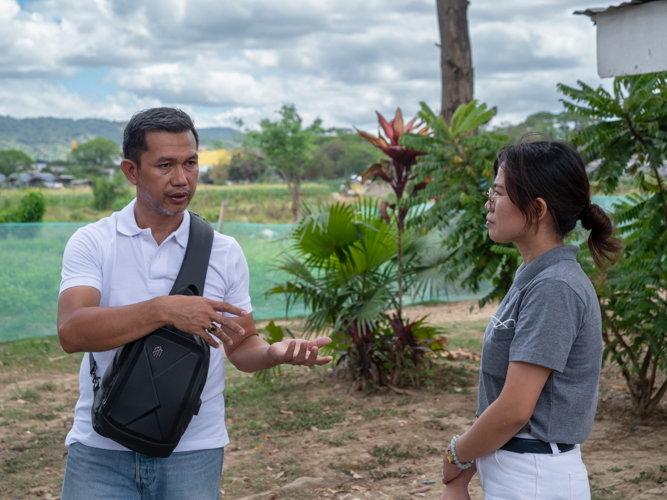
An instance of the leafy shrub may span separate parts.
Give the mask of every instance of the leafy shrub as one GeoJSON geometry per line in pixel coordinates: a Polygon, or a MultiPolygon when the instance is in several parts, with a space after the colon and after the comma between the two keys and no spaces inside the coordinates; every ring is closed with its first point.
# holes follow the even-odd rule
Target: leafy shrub
{"type": "Polygon", "coordinates": [[[441,270],[447,282],[464,287],[476,293],[490,280],[494,288],[478,302],[480,306],[491,300],[503,298],[509,289],[520,261],[520,254],[513,244],[497,244],[488,237],[488,229],[485,224],[487,193],[492,184],[493,167],[496,151],[507,144],[509,137],[490,132],[475,134],[475,130],[494,116],[495,112],[484,105],[473,101],[456,109],[449,125],[422,102],[419,116],[432,131],[430,136],[408,134],[402,138],[401,143],[427,153],[413,169],[417,175],[415,182],[430,180],[415,196],[403,200],[403,206],[418,206],[436,200],[431,208],[423,211],[410,221],[410,226],[425,229],[438,228],[446,233],[443,243],[443,265],[441,270]]]}
{"type": "Polygon", "coordinates": [[[125,178],[122,172],[118,172],[113,179],[109,179],[106,177],[99,177],[94,179],[93,192],[93,208],[100,210],[110,210],[116,200],[122,197],[126,194],[125,183],[125,178]]]}
{"type": "Polygon", "coordinates": [[[7,209],[0,213],[0,222],[16,223],[37,222],[41,222],[46,210],[46,199],[41,191],[31,191],[22,197],[18,207],[7,209]]]}
{"type": "Polygon", "coordinates": [[[599,189],[608,193],[614,191],[622,175],[632,175],[639,193],[629,196],[614,208],[619,224],[619,231],[625,242],[622,261],[611,267],[606,277],[595,270],[585,253],[580,260],[594,283],[600,300],[603,324],[604,359],[618,365],[629,387],[635,411],[642,416],[651,415],[667,390],[667,381],[660,382],[659,374],[667,369],[667,205],[663,167],[667,155],[667,81],[661,73],[637,76],[615,78],[612,94],[601,87],[594,89],[581,82],[578,89],[559,84],[559,88],[569,100],[563,101],[567,111],[595,120],[595,124],[574,132],[572,138],[589,162],[599,160],[590,175],[598,184],[599,189]]]}

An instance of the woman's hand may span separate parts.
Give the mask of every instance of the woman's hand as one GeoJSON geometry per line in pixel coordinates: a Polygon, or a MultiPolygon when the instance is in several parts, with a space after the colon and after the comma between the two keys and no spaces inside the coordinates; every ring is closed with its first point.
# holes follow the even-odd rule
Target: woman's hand
{"type": "Polygon", "coordinates": [[[446,465],[456,468],[459,472],[455,478],[447,481],[443,477],[443,482],[446,482],[446,489],[440,497],[439,500],[470,500],[470,496],[468,492],[468,484],[476,472],[476,464],[465,470],[462,470],[448,462],[445,457],[446,465]]]}

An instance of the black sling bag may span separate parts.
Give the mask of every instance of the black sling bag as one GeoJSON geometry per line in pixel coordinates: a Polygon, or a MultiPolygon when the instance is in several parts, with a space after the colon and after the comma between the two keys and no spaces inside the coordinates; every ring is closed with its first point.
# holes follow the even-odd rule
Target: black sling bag
{"type": "MultiPolygon", "coordinates": [[[[104,374],[100,385],[96,372],[97,366],[92,353],[89,354],[94,394],[94,402],[91,410],[93,427],[96,432],[136,452],[155,457],[168,457],[176,447],[194,415],[198,413],[201,403],[200,397],[206,381],[210,359],[209,345],[200,337],[186,333],[168,325],[119,348],[104,374]]],[[[183,262],[170,294],[193,295],[202,295],[214,236],[212,227],[202,218],[191,212],[189,238],[183,262]]]]}

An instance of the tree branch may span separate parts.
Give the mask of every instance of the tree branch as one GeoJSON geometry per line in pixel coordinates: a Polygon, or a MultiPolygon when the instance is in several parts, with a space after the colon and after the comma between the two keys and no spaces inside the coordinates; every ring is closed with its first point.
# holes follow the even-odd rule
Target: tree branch
{"type": "Polygon", "coordinates": [[[625,379],[630,388],[632,380],[629,372],[620,358],[618,352],[615,347],[611,342],[607,333],[606,330],[602,330],[602,335],[604,343],[609,347],[617,364],[618,364],[625,379]]]}
{"type": "Polygon", "coordinates": [[[636,358],[633,352],[626,342],[625,342],[620,333],[610,318],[601,301],[599,300],[603,320],[607,323],[614,334],[614,336],[619,343],[628,354],[628,355],[632,361],[633,365],[637,364],[636,358]]]}

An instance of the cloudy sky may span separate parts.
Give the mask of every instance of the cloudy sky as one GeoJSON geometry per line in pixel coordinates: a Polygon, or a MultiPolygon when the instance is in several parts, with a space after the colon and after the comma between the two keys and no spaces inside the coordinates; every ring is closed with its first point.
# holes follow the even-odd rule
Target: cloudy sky
{"type": "MultiPolygon", "coordinates": [[[[177,106],[193,114],[199,126],[230,126],[237,117],[253,128],[262,117],[271,117],[283,103],[293,103],[308,123],[319,115],[327,126],[374,128],[374,110],[391,115],[399,105],[407,116],[415,113],[421,100],[438,110],[440,102],[439,34],[434,0],[0,0],[0,114],[19,118],[45,116],[73,118],[99,117],[126,121],[136,110],[159,105],[177,106]]],[[[575,84],[578,79],[596,86],[603,82],[596,75],[595,29],[588,17],[571,15],[574,10],[601,5],[591,0],[472,0],[468,11],[475,81],[475,97],[499,109],[495,123],[518,122],[538,110],[560,111],[556,83],[575,84]]]]}

